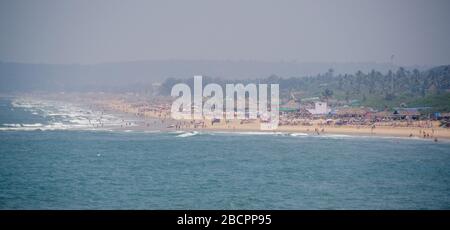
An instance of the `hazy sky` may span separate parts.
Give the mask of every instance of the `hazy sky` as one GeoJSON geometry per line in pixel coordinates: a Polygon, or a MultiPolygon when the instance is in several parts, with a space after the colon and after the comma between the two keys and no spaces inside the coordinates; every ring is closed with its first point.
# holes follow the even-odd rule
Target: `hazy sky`
{"type": "Polygon", "coordinates": [[[358,0],[264,1],[260,0],[236,1],[225,0],[221,1],[112,1],[88,1],[0,0],[0,60],[39,63],[92,63],[143,60],[168,59],[260,60],[271,61],[326,62],[389,62],[390,55],[395,54],[394,62],[399,65],[428,64],[450,64],[450,0],[358,0]]]}

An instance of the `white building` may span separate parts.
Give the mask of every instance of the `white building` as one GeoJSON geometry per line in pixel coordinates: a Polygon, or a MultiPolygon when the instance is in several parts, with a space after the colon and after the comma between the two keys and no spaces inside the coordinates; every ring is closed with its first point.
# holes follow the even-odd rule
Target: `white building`
{"type": "Polygon", "coordinates": [[[325,102],[314,102],[314,106],[315,105],[313,109],[306,109],[313,115],[321,115],[328,114],[331,110],[327,107],[327,103],[325,102]]]}

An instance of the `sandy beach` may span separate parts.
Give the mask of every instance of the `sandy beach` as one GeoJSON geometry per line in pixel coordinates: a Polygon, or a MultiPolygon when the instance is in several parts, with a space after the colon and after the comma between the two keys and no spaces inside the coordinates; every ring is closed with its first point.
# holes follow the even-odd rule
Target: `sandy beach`
{"type": "MultiPolygon", "coordinates": [[[[230,120],[226,121],[222,119],[218,122],[213,122],[210,120],[173,120],[170,116],[170,110],[168,105],[151,107],[146,105],[133,105],[122,100],[112,99],[97,101],[97,105],[104,109],[108,109],[108,112],[117,112],[130,115],[141,121],[136,124],[141,124],[134,127],[126,127],[136,129],[156,129],[193,131],[193,130],[238,132],[249,131],[256,131],[261,132],[259,120],[230,120]]],[[[408,137],[414,138],[437,139],[446,139],[450,140],[450,129],[444,128],[439,128],[439,121],[429,121],[427,127],[420,127],[417,125],[413,125],[400,121],[394,124],[378,123],[370,126],[366,125],[327,125],[324,119],[311,120],[311,125],[281,125],[275,130],[269,132],[305,133],[311,135],[336,134],[354,135],[377,136],[408,137]]]]}
{"type": "MultiPolygon", "coordinates": [[[[382,127],[376,126],[373,128],[365,126],[343,126],[321,125],[304,126],[300,125],[292,126],[294,125],[289,125],[285,126],[280,126],[271,132],[275,132],[304,133],[313,135],[334,134],[377,136],[409,137],[448,139],[450,140],[450,130],[442,128],[429,128],[407,127],[382,127]]],[[[261,131],[259,122],[240,124],[237,120],[228,124],[223,123],[211,125],[207,122],[208,125],[202,129],[208,130],[245,131],[261,131]]]]}
{"type": "Polygon", "coordinates": [[[118,126],[108,127],[116,130],[128,130],[151,131],[157,130],[164,131],[206,131],[245,132],[274,132],[297,133],[300,135],[323,135],[332,134],[372,136],[401,137],[419,138],[433,140],[437,139],[438,141],[442,139],[450,140],[450,129],[439,127],[439,121],[425,120],[410,122],[404,121],[382,122],[378,122],[368,125],[353,124],[351,125],[338,125],[333,122],[331,124],[327,122],[328,119],[304,119],[304,122],[281,122],[277,129],[269,131],[261,130],[261,124],[259,119],[249,120],[222,120],[213,122],[207,119],[199,120],[175,120],[170,117],[170,102],[163,99],[146,100],[132,96],[128,97],[123,95],[115,94],[77,94],[75,95],[44,95],[47,99],[64,101],[72,103],[82,104],[87,107],[101,112],[105,114],[113,114],[121,119],[123,124],[118,126]]]}

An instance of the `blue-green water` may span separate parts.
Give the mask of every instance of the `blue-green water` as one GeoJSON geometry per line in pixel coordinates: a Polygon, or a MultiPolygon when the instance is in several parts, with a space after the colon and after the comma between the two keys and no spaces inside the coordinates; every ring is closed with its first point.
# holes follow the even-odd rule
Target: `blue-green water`
{"type": "MultiPolygon", "coordinates": [[[[248,134],[200,133],[191,136],[168,132],[145,133],[139,132],[81,130],[47,130],[41,131],[4,129],[0,134],[0,209],[450,209],[450,143],[407,139],[339,136],[291,136],[287,134],[268,135],[248,134]]],[[[10,124],[12,119],[16,119],[14,123],[22,123],[11,115],[5,116],[7,109],[12,110],[8,100],[1,100],[1,124],[10,124]]],[[[14,108],[16,112],[25,114],[26,110],[14,108]]]]}

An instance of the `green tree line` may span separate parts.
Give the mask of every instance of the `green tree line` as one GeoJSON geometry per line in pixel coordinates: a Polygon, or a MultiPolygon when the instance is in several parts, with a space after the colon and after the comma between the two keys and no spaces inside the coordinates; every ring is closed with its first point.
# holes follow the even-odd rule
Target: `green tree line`
{"type": "MultiPolygon", "coordinates": [[[[359,105],[373,107],[379,109],[387,107],[397,107],[401,105],[414,106],[426,106],[435,108],[441,112],[445,112],[450,111],[450,65],[433,68],[425,71],[413,70],[407,70],[401,67],[394,71],[390,71],[384,74],[375,70],[365,73],[359,71],[353,74],[335,74],[332,68],[325,73],[314,76],[285,78],[274,75],[262,79],[225,81],[217,78],[203,77],[203,84],[214,83],[222,85],[229,83],[256,83],[279,84],[281,97],[288,98],[294,93],[300,99],[310,97],[319,97],[326,100],[331,99],[345,102],[358,101],[359,105]]],[[[171,89],[174,84],[182,82],[187,84],[193,87],[193,79],[178,80],[180,79],[168,78],[162,85],[160,91],[162,95],[169,95],[171,89]]]]}

